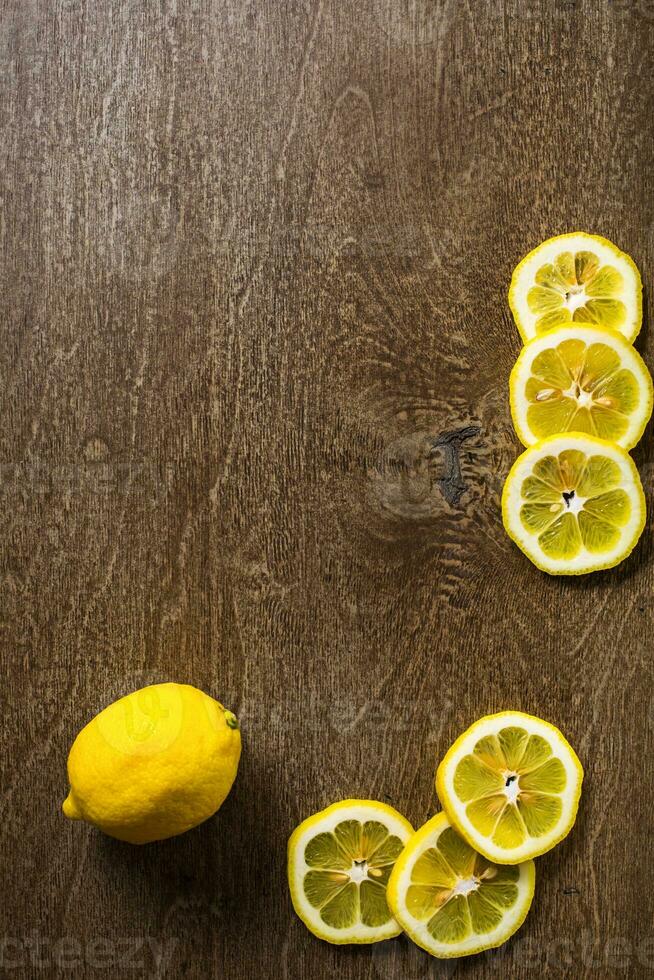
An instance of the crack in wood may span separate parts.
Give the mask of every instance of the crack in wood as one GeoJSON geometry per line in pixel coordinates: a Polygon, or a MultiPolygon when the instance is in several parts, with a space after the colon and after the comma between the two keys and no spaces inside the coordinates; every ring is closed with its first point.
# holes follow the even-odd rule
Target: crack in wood
{"type": "Polygon", "coordinates": [[[481,430],[480,426],[466,426],[466,427],[442,433],[433,441],[429,456],[432,460],[440,450],[444,455],[445,470],[444,475],[435,481],[444,497],[451,506],[457,506],[463,494],[468,488],[467,484],[463,481],[460,462],[460,450],[464,442],[480,434],[481,430]]]}

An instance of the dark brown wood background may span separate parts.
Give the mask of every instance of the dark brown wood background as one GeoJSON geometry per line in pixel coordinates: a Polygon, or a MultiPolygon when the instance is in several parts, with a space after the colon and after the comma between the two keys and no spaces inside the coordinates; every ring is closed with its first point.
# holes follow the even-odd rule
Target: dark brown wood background
{"type": "MultiPolygon", "coordinates": [[[[544,237],[578,228],[607,235],[632,254],[652,288],[654,3],[649,0],[0,0],[1,497],[2,779],[0,802],[1,971],[11,976],[130,976],[388,980],[442,977],[634,977],[654,973],[651,833],[653,760],[652,647],[654,567],[650,526],[635,554],[619,570],[578,581],[548,579],[518,553],[502,532],[498,494],[518,445],[509,421],[507,381],[520,344],[504,297],[515,262],[544,237]],[[454,737],[481,714],[508,707],[530,710],[558,724],[575,744],[588,772],[580,819],[565,843],[539,862],[536,901],[522,932],[500,952],[442,966],[403,941],[363,949],[333,948],[314,939],[293,915],[285,881],[285,840],[299,820],[343,796],[387,799],[418,826],[435,811],[434,764],[454,737]],[[242,718],[245,755],[234,791],[216,819],[181,839],[136,850],[61,817],[67,751],[77,731],[106,703],[148,682],[189,681],[226,701],[242,718]]],[[[635,452],[652,506],[652,430],[635,452]]],[[[652,367],[654,344],[646,326],[638,345],[652,367]]]]}

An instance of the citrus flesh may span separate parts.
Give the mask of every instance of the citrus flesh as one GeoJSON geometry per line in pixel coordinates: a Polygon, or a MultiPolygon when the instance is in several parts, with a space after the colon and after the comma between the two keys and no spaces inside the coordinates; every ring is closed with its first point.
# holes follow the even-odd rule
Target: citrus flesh
{"type": "Polygon", "coordinates": [[[169,683],[153,685],[132,693],[105,708],[79,733],[69,753],[68,772],[71,790],[63,805],[64,814],[70,819],[87,821],[111,836],[133,844],[143,844],[181,834],[212,816],[223,803],[235,779],[241,751],[241,738],[236,717],[221,704],[203,692],[189,685],[169,683]]]}
{"type": "Polygon", "coordinates": [[[619,334],[602,328],[569,326],[557,328],[531,341],[522,350],[511,374],[510,385],[511,410],[517,434],[526,447],[545,437],[569,431],[584,432],[631,449],[639,440],[652,413],[652,379],[641,357],[619,334]]]}
{"type": "Polygon", "coordinates": [[[451,824],[444,813],[440,813],[423,826],[409,841],[394,867],[388,886],[388,899],[395,918],[415,943],[436,957],[447,958],[468,955],[501,945],[516,931],[525,919],[533,898],[535,881],[534,863],[530,860],[514,866],[494,864],[472,848],[451,824]]]}
{"type": "Polygon", "coordinates": [[[618,331],[631,343],[640,330],[642,318],[642,286],[639,272],[632,259],[607,239],[580,231],[548,239],[527,255],[514,270],[509,291],[509,304],[524,342],[564,323],[596,325],[618,331]]]}
{"type": "Polygon", "coordinates": [[[629,554],[641,535],[645,521],[645,499],[636,467],[628,454],[617,445],[581,433],[571,433],[543,439],[528,449],[516,460],[505,482],[502,498],[503,522],[509,536],[536,566],[550,574],[582,574],[615,566],[629,554]]]}
{"type": "Polygon", "coordinates": [[[299,825],[289,840],[288,857],[289,886],[295,911],[310,931],[323,940],[338,944],[353,943],[371,943],[396,936],[401,932],[388,907],[386,895],[387,883],[394,864],[414,830],[407,820],[392,808],[380,802],[363,800],[345,800],[315,814],[299,825]]]}
{"type": "Polygon", "coordinates": [[[470,727],[454,744],[438,767],[436,781],[438,795],[451,822],[470,845],[490,860],[502,864],[517,864],[547,851],[567,835],[576,818],[583,776],[583,769],[574,751],[559,730],[547,722],[522,712],[508,711],[483,718],[470,727]]]}

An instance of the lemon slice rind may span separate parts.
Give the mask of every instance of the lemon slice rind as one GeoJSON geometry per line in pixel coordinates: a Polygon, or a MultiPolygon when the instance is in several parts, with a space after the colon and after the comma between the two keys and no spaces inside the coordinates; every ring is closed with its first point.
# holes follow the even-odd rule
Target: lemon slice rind
{"type": "Polygon", "coordinates": [[[434,957],[446,959],[471,955],[502,945],[519,929],[528,914],[533,898],[535,886],[535,864],[530,860],[520,863],[517,882],[518,896],[516,902],[504,915],[496,928],[484,934],[474,932],[464,940],[456,943],[439,942],[429,932],[426,923],[416,918],[407,906],[406,897],[412,881],[412,871],[420,857],[435,846],[441,834],[452,825],[445,813],[439,813],[418,830],[411,838],[396,863],[389,881],[387,893],[389,905],[396,919],[413,942],[434,957]]]}
{"type": "Polygon", "coordinates": [[[519,864],[545,853],[566,837],[576,820],[584,773],[582,765],[570,744],[555,726],[537,717],[518,711],[505,711],[483,717],[464,732],[453,744],[438,767],[436,775],[437,794],[451,823],[471,846],[489,860],[498,864],[519,864]],[[478,741],[508,727],[522,728],[530,735],[537,735],[549,741],[553,756],[560,760],[565,770],[566,786],[560,797],[563,804],[560,817],[548,834],[541,837],[528,837],[521,846],[509,849],[500,847],[477,829],[467,816],[464,804],[455,793],[454,778],[458,763],[473,751],[478,741]]]}
{"type": "Polygon", "coordinates": [[[622,562],[635,547],[645,526],[646,514],[646,502],[637,468],[627,452],[615,444],[581,433],[570,432],[545,438],[525,450],[513,464],[505,482],[502,495],[502,516],[506,533],[537,568],[551,575],[579,575],[611,568],[622,562]],[[607,457],[619,466],[622,476],[621,488],[628,495],[631,507],[629,521],[621,527],[619,540],[614,548],[601,554],[592,553],[583,548],[574,558],[556,558],[546,555],[538,544],[537,536],[526,531],[521,522],[520,511],[523,500],[521,493],[523,481],[531,475],[535,464],[542,459],[571,449],[577,449],[587,454],[607,457]]]}
{"type": "MultiPolygon", "coordinates": [[[[570,326],[564,325],[533,338],[522,349],[511,372],[510,381],[510,407],[515,430],[521,442],[527,447],[535,444],[541,438],[530,429],[527,413],[530,403],[524,393],[535,359],[546,350],[553,349],[568,340],[580,340],[588,347],[592,344],[602,344],[612,349],[620,358],[621,368],[630,371],[636,379],[641,395],[640,404],[630,417],[628,427],[622,436],[614,441],[625,449],[632,449],[639,441],[651,416],[654,399],[654,391],[652,378],[643,360],[636,350],[618,333],[603,327],[575,324],[570,326]]],[[[551,435],[559,434],[552,431],[551,435]]]]}
{"type": "MultiPolygon", "coordinates": [[[[552,262],[564,251],[592,251],[599,259],[601,264],[612,266],[623,276],[624,289],[619,298],[626,308],[626,319],[617,330],[631,343],[638,334],[642,324],[642,283],[639,271],[632,258],[604,237],[578,231],[549,238],[527,254],[514,269],[508,295],[508,301],[517,327],[524,343],[538,335],[536,324],[539,315],[530,310],[527,299],[528,292],[536,283],[536,274],[542,266],[552,262]]],[[[562,325],[553,323],[552,327],[562,325]]]]}
{"type": "Polygon", "coordinates": [[[404,845],[414,832],[413,827],[403,816],[391,807],[378,801],[349,799],[334,804],[308,818],[297,827],[289,839],[288,848],[288,878],[291,897],[295,912],[309,930],[319,938],[333,944],[369,944],[398,936],[402,929],[391,915],[385,925],[372,927],[359,921],[343,929],[332,927],[322,920],[318,910],[307,900],[303,884],[305,876],[311,869],[305,858],[306,845],[319,834],[333,832],[337,825],[347,820],[380,822],[386,826],[390,834],[398,837],[404,845]]]}

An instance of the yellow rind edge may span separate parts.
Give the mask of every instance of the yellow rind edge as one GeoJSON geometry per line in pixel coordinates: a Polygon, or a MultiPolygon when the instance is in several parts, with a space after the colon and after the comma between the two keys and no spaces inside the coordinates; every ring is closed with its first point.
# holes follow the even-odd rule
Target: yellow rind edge
{"type": "Polygon", "coordinates": [[[611,331],[622,335],[629,343],[633,344],[642,327],[643,304],[642,293],[642,279],[638,267],[630,255],[620,249],[608,239],[602,236],[581,231],[575,231],[549,237],[544,240],[521,259],[513,270],[508,292],[508,302],[515,323],[524,345],[534,338],[527,335],[521,322],[519,313],[513,300],[521,268],[545,245],[553,241],[563,240],[581,235],[594,240],[609,248],[613,253],[624,259],[634,272],[636,281],[636,314],[634,322],[635,330],[628,336],[619,331],[611,331]]]}
{"type": "MultiPolygon", "coordinates": [[[[430,835],[443,824],[455,826],[444,811],[437,814],[414,833],[396,862],[390,876],[387,888],[387,900],[394,917],[401,925],[403,930],[416,945],[437,959],[446,959],[461,958],[474,955],[489,949],[497,948],[509,940],[522,926],[532,905],[535,889],[535,865],[532,859],[528,859],[519,863],[525,866],[529,877],[528,881],[529,887],[523,909],[519,917],[510,930],[503,938],[491,943],[482,943],[478,946],[464,952],[436,953],[420,939],[408,921],[402,921],[404,917],[399,909],[399,901],[398,880],[408,864],[412,844],[421,842],[423,838],[430,835]]],[[[501,862],[493,861],[496,865],[501,862]]]]}
{"type": "Polygon", "coordinates": [[[297,891],[293,883],[294,879],[293,871],[298,839],[306,828],[318,823],[320,819],[333,812],[340,810],[347,810],[354,806],[371,806],[375,809],[388,813],[405,825],[406,830],[412,835],[416,832],[413,827],[405,817],[392,807],[380,801],[359,799],[347,799],[333,804],[307,818],[298,825],[289,838],[288,847],[287,875],[291,899],[295,913],[309,931],[318,938],[332,945],[370,945],[376,942],[398,937],[402,932],[402,928],[398,924],[397,929],[389,930],[379,939],[372,938],[349,938],[337,939],[320,933],[312,923],[307,922],[297,896],[297,891]]]}
{"type": "Polygon", "coordinates": [[[472,848],[494,863],[499,864],[516,865],[537,857],[549,851],[567,836],[576,821],[584,776],[584,769],[576,753],[561,731],[555,725],[529,713],[515,710],[505,711],[483,716],[465,730],[453,743],[437,768],[436,777],[436,789],[438,797],[450,822],[472,848]],[[477,840],[473,840],[458,818],[454,807],[449,805],[449,796],[445,789],[445,773],[453,755],[455,754],[463,740],[468,737],[472,730],[484,723],[502,718],[523,719],[534,721],[554,732],[568,750],[574,767],[578,774],[578,782],[573,800],[570,820],[566,824],[562,832],[540,848],[535,848],[527,854],[515,860],[502,860],[486,851],[477,840]]]}
{"type": "Polygon", "coordinates": [[[541,571],[552,576],[578,576],[606,570],[617,566],[629,556],[635,548],[641,537],[646,524],[646,500],[638,470],[633,460],[627,451],[616,444],[584,433],[574,432],[567,432],[553,435],[540,440],[524,450],[513,463],[503,486],[501,503],[503,524],[507,535],[525,556],[541,571]],[[551,441],[559,440],[568,437],[578,437],[603,447],[608,446],[622,453],[627,457],[636,477],[634,482],[641,505],[641,519],[638,531],[630,547],[616,557],[604,563],[599,563],[591,568],[573,570],[553,569],[542,564],[526,552],[517,538],[511,531],[508,525],[508,507],[507,503],[508,493],[507,488],[513,473],[522,458],[526,453],[535,452],[551,441]]]}
{"type": "MultiPolygon", "coordinates": [[[[619,338],[618,343],[622,342],[629,348],[643,370],[643,374],[647,391],[647,403],[648,409],[642,429],[637,439],[628,445],[615,444],[629,452],[640,442],[651,418],[654,405],[654,383],[650,372],[642,356],[624,336],[618,332],[602,326],[590,324],[586,325],[568,324],[563,323],[544,334],[534,336],[525,343],[521,349],[511,371],[509,379],[509,395],[510,411],[514,428],[519,439],[525,448],[531,448],[537,442],[529,442],[524,429],[519,420],[514,392],[517,388],[517,381],[521,366],[529,351],[530,346],[544,337],[552,338],[560,331],[570,329],[590,329],[603,333],[612,339],[619,338]]],[[[572,430],[555,434],[553,435],[568,435],[572,430]]]]}

